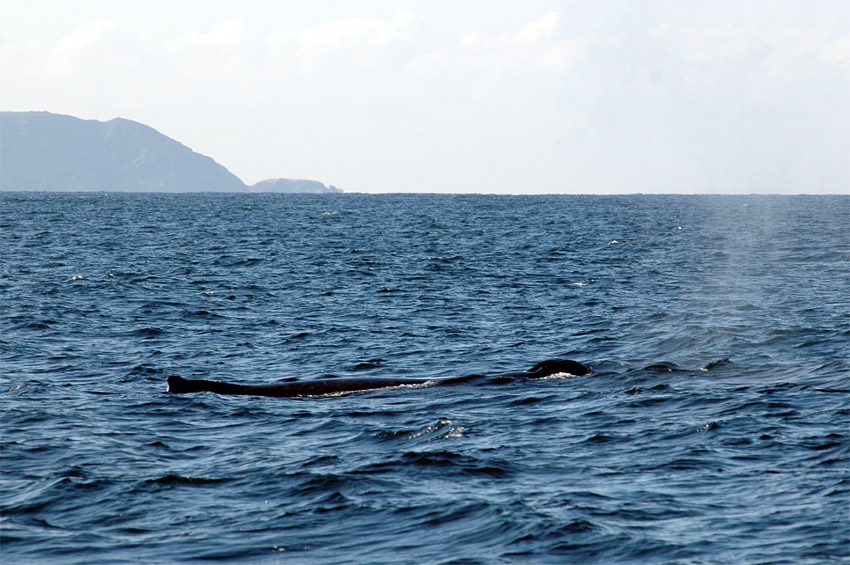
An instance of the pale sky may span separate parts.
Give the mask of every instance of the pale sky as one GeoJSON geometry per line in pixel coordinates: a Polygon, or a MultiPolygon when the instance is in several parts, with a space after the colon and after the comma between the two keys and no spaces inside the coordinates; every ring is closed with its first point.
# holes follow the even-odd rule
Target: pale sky
{"type": "Polygon", "coordinates": [[[300,1],[86,1],[0,0],[0,110],[41,110],[99,120],[121,117],[144,123],[221,163],[248,184],[275,177],[316,179],[351,192],[600,193],[850,193],[850,4],[847,0],[579,1],[558,0],[300,1]]]}

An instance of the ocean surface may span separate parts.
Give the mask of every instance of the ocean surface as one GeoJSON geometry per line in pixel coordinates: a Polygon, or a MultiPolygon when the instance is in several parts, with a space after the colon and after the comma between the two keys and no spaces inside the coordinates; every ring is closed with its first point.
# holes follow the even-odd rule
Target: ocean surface
{"type": "Polygon", "coordinates": [[[259,563],[850,563],[850,196],[578,196],[19,193],[0,193],[0,563],[78,564],[231,562],[259,563]],[[278,398],[166,393],[167,375],[255,384],[351,376],[428,378],[520,371],[550,357],[576,359],[595,371],[586,377],[398,388],[328,397],[278,398]]]}

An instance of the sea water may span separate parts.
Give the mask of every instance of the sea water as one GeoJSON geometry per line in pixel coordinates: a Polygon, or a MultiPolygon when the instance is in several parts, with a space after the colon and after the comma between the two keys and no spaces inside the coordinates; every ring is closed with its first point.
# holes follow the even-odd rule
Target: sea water
{"type": "Polygon", "coordinates": [[[1,193],[0,198],[0,445],[1,563],[168,563],[208,561],[271,563],[831,563],[850,557],[850,196],[582,196],[1,193]],[[167,374],[252,384],[356,376],[428,378],[519,371],[548,358],[571,358],[592,367],[593,375],[518,382],[399,388],[339,396],[289,399],[165,393],[167,374]]]}

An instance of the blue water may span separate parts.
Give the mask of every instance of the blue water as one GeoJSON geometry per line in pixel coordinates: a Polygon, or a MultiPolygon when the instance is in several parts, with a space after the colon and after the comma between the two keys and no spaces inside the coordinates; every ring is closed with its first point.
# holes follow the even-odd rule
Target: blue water
{"type": "Polygon", "coordinates": [[[850,196],[537,196],[1,193],[0,198],[0,338],[2,563],[167,563],[215,560],[262,563],[850,563],[850,196]],[[335,376],[441,377],[524,370],[542,359],[573,358],[594,369],[593,376],[450,387],[400,388],[342,396],[290,399],[165,393],[167,374],[254,384],[335,376]]]}

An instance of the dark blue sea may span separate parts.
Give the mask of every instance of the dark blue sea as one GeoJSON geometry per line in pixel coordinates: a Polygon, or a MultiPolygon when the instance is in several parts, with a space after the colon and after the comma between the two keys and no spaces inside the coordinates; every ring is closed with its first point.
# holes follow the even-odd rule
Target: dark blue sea
{"type": "Polygon", "coordinates": [[[234,562],[244,563],[850,563],[850,196],[578,196],[19,193],[0,193],[0,512],[0,562],[78,564],[234,562]],[[520,371],[548,358],[572,358],[593,368],[592,376],[397,388],[325,397],[279,398],[166,393],[167,375],[253,384],[352,376],[428,378],[520,371]]]}

